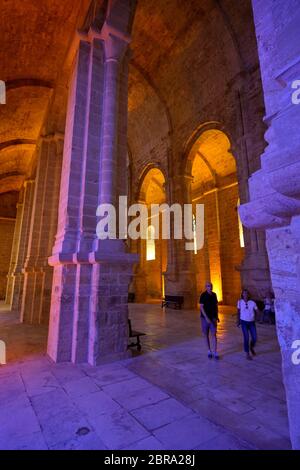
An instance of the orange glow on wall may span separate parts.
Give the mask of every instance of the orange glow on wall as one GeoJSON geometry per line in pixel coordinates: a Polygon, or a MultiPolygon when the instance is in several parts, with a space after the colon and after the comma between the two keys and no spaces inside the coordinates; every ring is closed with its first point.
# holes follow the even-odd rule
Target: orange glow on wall
{"type": "MultiPolygon", "coordinates": [[[[243,227],[239,214],[239,210],[238,212],[238,217],[239,231],[240,247],[243,248],[245,247],[244,234],[243,227]]],[[[240,205],[240,200],[238,200],[238,209],[240,205]]]]}
{"type": "Polygon", "coordinates": [[[223,300],[222,282],[221,281],[219,278],[214,278],[212,277],[213,290],[216,294],[219,302],[222,302],[223,300]]]}

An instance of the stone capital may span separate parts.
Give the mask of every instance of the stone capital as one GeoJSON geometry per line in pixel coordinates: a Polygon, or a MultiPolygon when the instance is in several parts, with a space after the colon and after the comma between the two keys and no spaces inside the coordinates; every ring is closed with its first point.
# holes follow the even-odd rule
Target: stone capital
{"type": "Polygon", "coordinates": [[[26,186],[34,183],[36,181],[33,179],[29,179],[24,182],[24,187],[26,187],[26,186]]]}
{"type": "Polygon", "coordinates": [[[128,46],[128,41],[125,40],[119,36],[109,33],[105,39],[104,42],[105,57],[105,61],[107,62],[111,61],[118,62],[122,59],[125,53],[128,46]]]}
{"type": "Polygon", "coordinates": [[[64,134],[60,132],[54,132],[54,133],[43,135],[40,136],[41,141],[49,142],[53,141],[57,142],[65,140],[64,139],[64,134]]]}
{"type": "Polygon", "coordinates": [[[193,180],[193,176],[189,174],[184,174],[178,175],[179,174],[175,175],[174,175],[171,177],[174,181],[183,180],[188,182],[192,182],[193,180]]]}
{"type": "Polygon", "coordinates": [[[249,180],[250,202],[240,206],[239,211],[243,224],[249,228],[258,228],[265,229],[276,228],[282,226],[289,225],[292,216],[300,213],[300,202],[298,196],[298,192],[300,192],[300,185],[297,181],[299,173],[295,172],[295,167],[300,171],[299,161],[285,167],[275,168],[273,171],[269,168],[260,170],[253,174],[249,180]]]}
{"type": "Polygon", "coordinates": [[[77,32],[77,42],[81,41],[92,42],[96,39],[103,41],[104,45],[105,57],[105,61],[120,61],[123,57],[126,50],[128,46],[131,41],[131,36],[117,29],[107,21],[103,25],[103,26],[100,32],[97,28],[91,26],[87,33],[79,30],[77,32]]]}

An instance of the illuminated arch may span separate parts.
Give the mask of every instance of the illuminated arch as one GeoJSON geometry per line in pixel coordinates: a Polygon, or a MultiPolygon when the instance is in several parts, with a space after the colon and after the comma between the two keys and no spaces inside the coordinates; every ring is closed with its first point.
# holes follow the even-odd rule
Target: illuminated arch
{"type": "Polygon", "coordinates": [[[241,236],[238,215],[236,209],[236,202],[239,197],[236,162],[231,150],[231,143],[229,137],[219,126],[215,129],[211,123],[200,128],[189,142],[189,152],[186,156],[185,163],[185,173],[192,177],[191,188],[191,197],[194,208],[196,204],[204,204],[204,219],[205,241],[203,249],[198,250],[194,240],[194,257],[196,272],[197,286],[200,291],[207,279],[211,279],[219,300],[229,305],[233,305],[241,287],[240,272],[235,268],[241,265],[244,254],[241,244],[241,236]]]}

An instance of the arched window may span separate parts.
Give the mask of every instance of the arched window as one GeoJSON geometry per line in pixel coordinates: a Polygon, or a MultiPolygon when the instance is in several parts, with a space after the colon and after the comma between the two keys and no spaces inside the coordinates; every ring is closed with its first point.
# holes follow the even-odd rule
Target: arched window
{"type": "MultiPolygon", "coordinates": [[[[245,247],[244,237],[243,226],[239,215],[239,211],[238,210],[238,215],[239,233],[240,247],[243,248],[245,247]]],[[[237,211],[240,205],[240,199],[238,199],[237,209],[237,211]]]]}
{"type": "Polygon", "coordinates": [[[156,256],[155,249],[155,229],[153,225],[149,225],[147,231],[146,250],[146,261],[155,260],[156,256]]]}

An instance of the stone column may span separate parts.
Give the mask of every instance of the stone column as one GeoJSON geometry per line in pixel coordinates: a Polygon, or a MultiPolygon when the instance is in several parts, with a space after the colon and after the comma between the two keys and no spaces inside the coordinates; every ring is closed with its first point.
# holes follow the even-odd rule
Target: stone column
{"type": "Polygon", "coordinates": [[[19,236],[18,252],[16,258],[15,268],[13,274],[14,279],[13,286],[13,290],[11,308],[14,311],[20,312],[21,307],[24,279],[23,268],[27,250],[30,231],[30,224],[32,212],[34,190],[35,180],[27,180],[24,184],[24,191],[22,212],[19,236]]]}
{"type": "MultiPolygon", "coordinates": [[[[147,299],[147,276],[145,271],[146,255],[146,240],[140,239],[136,240],[131,240],[131,253],[139,253],[139,263],[135,266],[134,273],[134,279],[135,301],[138,303],[145,303],[147,299]]],[[[146,205],[145,199],[139,198],[137,201],[138,204],[146,205]]]]}
{"type": "MultiPolygon", "coordinates": [[[[58,230],[54,247],[49,262],[54,267],[48,345],[48,354],[56,361],[88,362],[94,364],[126,356],[128,335],[127,328],[128,309],[127,304],[128,287],[133,263],[137,261],[136,256],[126,253],[124,240],[97,240],[96,235],[97,218],[96,213],[99,204],[116,204],[118,195],[120,175],[126,171],[126,155],[122,154],[123,148],[120,143],[127,132],[127,107],[121,106],[127,95],[128,57],[126,53],[129,41],[127,33],[114,26],[113,11],[121,2],[110,3],[110,21],[105,21],[100,31],[90,30],[89,34],[80,38],[72,76],[69,96],[59,209],[58,230]]],[[[124,4],[130,7],[130,1],[124,4]]]]}
{"type": "Polygon", "coordinates": [[[48,264],[48,257],[50,256],[57,226],[57,221],[58,201],[62,159],[62,152],[63,136],[57,134],[42,137],[40,142],[36,180],[29,237],[26,257],[23,270],[24,276],[24,285],[21,309],[21,321],[26,323],[45,324],[49,323],[50,300],[53,270],[48,264]]]}
{"type": "MultiPolygon", "coordinates": [[[[264,105],[261,89],[261,79],[259,70],[249,72],[236,77],[235,83],[236,99],[236,109],[240,111],[237,120],[236,127],[232,132],[236,132],[236,140],[234,139],[235,144],[232,149],[232,153],[236,155],[237,171],[239,186],[240,205],[249,201],[249,189],[248,180],[252,174],[260,167],[260,156],[264,149],[265,142],[264,139],[265,125],[262,120],[260,122],[259,115],[264,105]],[[249,89],[253,92],[249,100],[249,89]]],[[[253,228],[243,228],[245,246],[243,262],[237,268],[240,272],[242,286],[249,289],[253,298],[262,299],[271,289],[271,283],[268,259],[265,241],[265,231],[253,228]]]]}
{"type": "MultiPolygon", "coordinates": [[[[194,260],[194,252],[185,249],[186,240],[184,238],[181,240],[170,239],[168,243],[168,261],[167,270],[164,275],[165,283],[165,295],[180,295],[184,296],[184,308],[191,309],[197,306],[197,296],[196,278],[194,260]]],[[[170,187],[171,203],[180,203],[182,206],[182,215],[183,213],[183,205],[186,203],[192,204],[191,193],[191,187],[192,177],[188,175],[177,175],[170,178],[170,187]]]]}
{"type": "MultiPolygon", "coordinates": [[[[209,261],[210,275],[210,280],[213,284],[214,290],[217,294],[219,302],[222,302],[224,298],[223,295],[222,274],[223,272],[221,250],[221,235],[219,199],[219,191],[216,187],[213,192],[214,192],[215,204],[214,208],[216,216],[215,221],[215,228],[213,236],[208,236],[206,241],[207,245],[209,261]]],[[[205,286],[200,286],[203,291],[205,286]]]]}
{"type": "Polygon", "coordinates": [[[261,157],[261,169],[252,175],[249,181],[250,195],[250,202],[240,207],[241,218],[247,227],[267,230],[267,247],[273,288],[275,293],[275,303],[277,332],[282,354],[283,366],[283,376],[286,392],[289,418],[291,442],[294,449],[300,449],[300,368],[297,347],[300,337],[300,297],[299,293],[300,279],[300,214],[300,139],[299,135],[300,121],[300,105],[293,100],[294,82],[300,79],[300,33],[299,29],[300,13],[293,0],[253,0],[253,6],[266,107],[265,121],[268,127],[265,137],[268,145],[261,157]]]}
{"type": "Polygon", "coordinates": [[[19,248],[21,227],[22,223],[23,205],[22,199],[23,197],[23,191],[17,205],[17,210],[15,226],[13,240],[11,258],[7,284],[5,303],[11,307],[12,303],[14,287],[14,274],[17,262],[19,248]]]}

